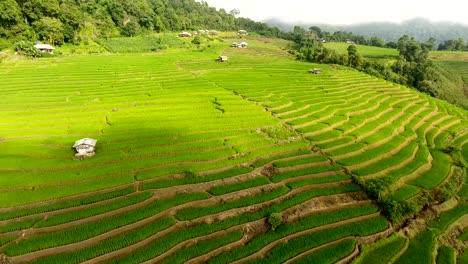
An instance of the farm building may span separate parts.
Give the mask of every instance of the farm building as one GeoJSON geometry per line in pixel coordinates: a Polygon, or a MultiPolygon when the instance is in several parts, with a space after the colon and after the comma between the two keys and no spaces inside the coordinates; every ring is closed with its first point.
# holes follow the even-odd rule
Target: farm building
{"type": "Polygon", "coordinates": [[[73,146],[77,152],[75,155],[75,157],[81,158],[94,156],[93,155],[95,154],[95,149],[97,141],[97,140],[89,138],[83,138],[83,139],[76,141],[74,145],[73,146]]]}
{"type": "Polygon", "coordinates": [[[239,46],[240,45],[236,42],[235,42],[233,43],[232,43],[231,47],[238,48],[239,46]]]}
{"type": "Polygon", "coordinates": [[[309,73],[314,74],[322,74],[323,72],[321,68],[314,68],[310,70],[309,73]]]}
{"type": "Polygon", "coordinates": [[[179,37],[189,37],[193,36],[189,33],[184,31],[185,32],[181,32],[179,35],[179,37]]]}
{"type": "Polygon", "coordinates": [[[46,53],[53,54],[55,49],[54,47],[48,44],[37,44],[35,45],[34,46],[34,47],[44,53],[46,53]]]}
{"type": "Polygon", "coordinates": [[[248,44],[247,42],[241,42],[238,47],[241,48],[247,48],[248,44]]]}
{"type": "Polygon", "coordinates": [[[238,33],[238,35],[248,35],[248,32],[245,30],[239,30],[238,33]]]}
{"type": "Polygon", "coordinates": [[[228,57],[226,56],[219,56],[217,60],[219,62],[224,62],[228,61],[228,57]]]}

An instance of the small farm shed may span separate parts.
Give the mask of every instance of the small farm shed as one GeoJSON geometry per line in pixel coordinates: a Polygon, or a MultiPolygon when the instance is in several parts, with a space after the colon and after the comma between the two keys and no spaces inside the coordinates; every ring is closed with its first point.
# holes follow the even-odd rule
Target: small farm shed
{"type": "Polygon", "coordinates": [[[179,37],[189,37],[193,36],[189,33],[184,31],[185,32],[181,32],[179,35],[179,37]]]}
{"type": "Polygon", "coordinates": [[[217,61],[220,62],[224,62],[228,61],[228,57],[226,56],[219,56],[217,61]]]}
{"type": "Polygon", "coordinates": [[[238,48],[239,46],[240,45],[236,42],[235,42],[233,43],[232,43],[231,47],[238,48]]]}
{"type": "Polygon", "coordinates": [[[95,154],[95,149],[97,141],[96,139],[87,138],[83,138],[75,142],[73,146],[77,152],[75,155],[75,157],[81,158],[94,156],[93,155],[95,154]]]}
{"type": "Polygon", "coordinates": [[[34,47],[44,53],[48,53],[53,54],[55,49],[54,47],[48,44],[37,44],[35,45],[34,46],[34,47]]]}
{"type": "Polygon", "coordinates": [[[314,68],[309,71],[311,74],[322,74],[323,72],[321,68],[314,68]]]}
{"type": "Polygon", "coordinates": [[[245,30],[239,30],[238,33],[240,35],[246,35],[249,33],[245,30]]]}
{"type": "Polygon", "coordinates": [[[247,48],[248,44],[247,42],[241,42],[238,47],[241,48],[247,48]]]}

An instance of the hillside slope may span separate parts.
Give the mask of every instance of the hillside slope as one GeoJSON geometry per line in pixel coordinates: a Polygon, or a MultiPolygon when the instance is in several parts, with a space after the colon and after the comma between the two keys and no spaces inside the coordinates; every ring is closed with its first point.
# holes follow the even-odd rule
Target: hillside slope
{"type": "MultiPolygon", "coordinates": [[[[378,206],[353,179],[382,180],[385,191],[381,194],[397,205],[404,204],[422,208],[435,198],[465,177],[468,137],[466,111],[407,88],[390,83],[344,67],[299,62],[277,46],[282,41],[251,38],[247,49],[230,48],[230,41],[211,43],[209,50],[171,49],[156,53],[74,56],[2,63],[0,76],[10,81],[0,83],[0,96],[6,100],[0,107],[4,116],[0,121],[0,187],[0,251],[13,263],[284,263],[331,263],[350,260],[360,253],[360,245],[373,242],[394,232],[394,227],[382,214],[388,215],[388,208],[378,206]],[[83,160],[74,159],[73,143],[84,136],[98,139],[95,157],[83,160]],[[312,75],[307,72],[316,66],[323,69],[323,75],[312,75]],[[223,63],[214,61],[222,53],[230,59],[223,63]]],[[[389,258],[399,258],[407,249],[398,247],[389,258]]],[[[432,258],[431,247],[423,257],[432,258]]]]}

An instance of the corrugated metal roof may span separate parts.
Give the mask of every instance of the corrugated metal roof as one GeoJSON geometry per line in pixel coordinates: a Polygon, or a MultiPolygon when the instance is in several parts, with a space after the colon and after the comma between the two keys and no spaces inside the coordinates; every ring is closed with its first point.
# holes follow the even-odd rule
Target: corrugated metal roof
{"type": "Polygon", "coordinates": [[[35,48],[40,49],[54,50],[56,49],[52,46],[48,44],[38,44],[34,45],[35,48]]]}
{"type": "Polygon", "coordinates": [[[77,147],[77,146],[85,144],[86,145],[96,146],[97,140],[95,139],[88,138],[85,138],[81,139],[75,142],[75,145],[74,143],[73,148],[77,147]]]}

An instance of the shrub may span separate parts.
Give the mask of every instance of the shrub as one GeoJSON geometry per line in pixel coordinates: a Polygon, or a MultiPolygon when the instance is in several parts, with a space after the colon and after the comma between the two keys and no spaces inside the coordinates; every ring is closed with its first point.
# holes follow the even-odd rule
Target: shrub
{"type": "Polygon", "coordinates": [[[44,54],[37,49],[36,49],[32,43],[24,41],[19,41],[14,44],[14,50],[20,54],[29,57],[36,58],[44,56],[42,55],[44,54]]]}
{"type": "Polygon", "coordinates": [[[273,231],[277,229],[276,228],[282,224],[282,217],[280,213],[274,212],[272,213],[271,213],[268,219],[268,223],[269,223],[271,228],[273,231]]]}

